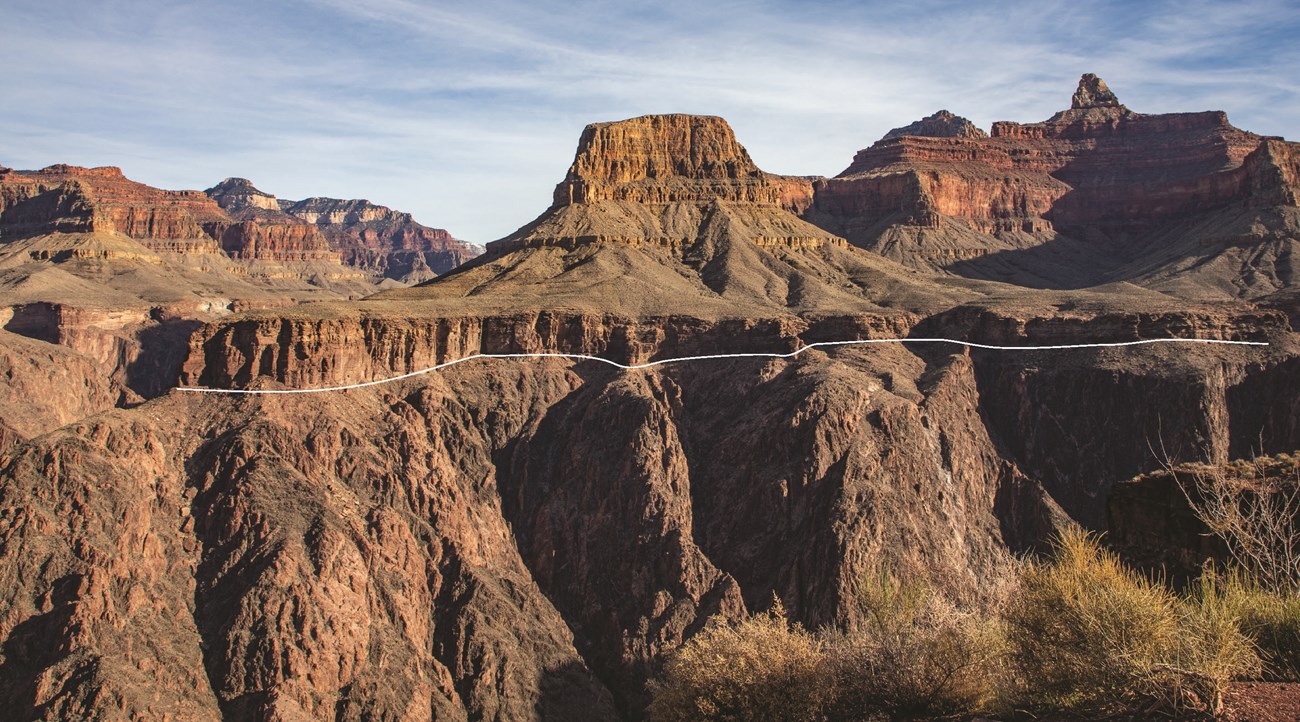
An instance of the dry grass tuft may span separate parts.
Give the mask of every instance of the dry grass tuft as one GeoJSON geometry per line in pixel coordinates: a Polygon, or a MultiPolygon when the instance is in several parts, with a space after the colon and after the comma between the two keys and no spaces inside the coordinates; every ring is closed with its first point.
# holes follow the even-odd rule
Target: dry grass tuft
{"type": "Polygon", "coordinates": [[[798,625],[789,623],[778,600],[771,611],[751,616],[734,624],[714,623],[676,650],[667,660],[660,680],[653,685],[654,698],[648,710],[649,718],[657,722],[760,721],[804,722],[821,719],[821,711],[831,692],[832,680],[825,668],[825,653],[821,641],[798,625]]]}
{"type": "Polygon", "coordinates": [[[1223,691],[1232,679],[1256,673],[1259,660],[1232,615],[1212,604],[1180,600],[1163,585],[1144,579],[1103,548],[1096,537],[1077,530],[1062,534],[1053,561],[1026,566],[1018,595],[1006,610],[1011,656],[1019,675],[1018,693],[1023,702],[1032,706],[1074,709],[1112,709],[1177,715],[1194,712],[1216,714],[1222,710],[1223,691]]]}
{"type": "Polygon", "coordinates": [[[828,656],[836,684],[831,719],[856,720],[882,716],[894,718],[977,712],[986,708],[995,695],[1003,644],[1000,627],[992,619],[960,610],[924,583],[900,580],[885,567],[878,567],[865,574],[858,595],[863,614],[862,624],[847,633],[828,634],[828,656]]]}
{"type": "Polygon", "coordinates": [[[1215,607],[1217,612],[1233,619],[1236,625],[1253,643],[1263,663],[1262,675],[1265,680],[1283,682],[1300,682],[1300,594],[1266,589],[1247,575],[1239,571],[1220,572],[1212,568],[1204,572],[1195,589],[1195,596],[1201,605],[1215,607]]]}

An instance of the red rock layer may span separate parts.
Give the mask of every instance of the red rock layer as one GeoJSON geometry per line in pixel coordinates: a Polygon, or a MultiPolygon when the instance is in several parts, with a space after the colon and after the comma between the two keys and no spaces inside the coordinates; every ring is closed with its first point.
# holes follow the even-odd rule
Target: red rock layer
{"type": "MultiPolygon", "coordinates": [[[[344,200],[316,197],[300,201],[281,200],[256,188],[247,179],[229,178],[205,192],[236,220],[253,221],[262,226],[304,226],[318,232],[327,246],[338,252],[343,263],[378,276],[413,282],[423,281],[450,270],[481,253],[477,247],[454,238],[448,231],[416,223],[411,215],[373,204],[366,200],[344,200]]],[[[231,239],[231,244],[241,247],[247,242],[231,239]]],[[[279,230],[280,235],[308,232],[279,230]]]]}
{"type": "Polygon", "coordinates": [[[836,178],[819,181],[809,217],[830,230],[847,232],[854,242],[871,247],[882,223],[938,228],[943,218],[957,219],[980,232],[1021,231],[1032,233],[1083,227],[1144,227],[1168,219],[1228,204],[1294,204],[1297,188],[1295,168],[1296,144],[1261,137],[1233,127],[1223,112],[1142,115],[1121,106],[1099,78],[1085,76],[1071,108],[1040,124],[994,123],[991,136],[933,137],[929,134],[894,134],[859,152],[850,166],[836,178]]]}
{"type": "Polygon", "coordinates": [[[305,222],[315,224],[334,247],[340,251],[345,263],[392,278],[410,280],[424,280],[446,272],[479,255],[482,249],[455,238],[447,230],[425,226],[416,222],[410,214],[397,211],[362,200],[344,200],[325,198],[311,198],[295,202],[281,201],[280,206],[284,212],[305,222]]]}
{"type": "Polygon", "coordinates": [[[702,236],[713,232],[716,241],[733,240],[764,246],[807,250],[846,242],[796,217],[791,211],[806,209],[812,202],[811,179],[770,175],[758,169],[723,118],[675,114],[647,116],[587,126],[581,136],[575,158],[564,180],[556,186],[552,207],[532,223],[489,247],[495,255],[526,247],[557,246],[571,248],[581,245],[607,243],[666,246],[679,253],[701,241],[702,236]],[[724,219],[711,232],[708,227],[712,218],[724,219]]]}
{"type": "Polygon", "coordinates": [[[218,205],[199,191],[166,191],[128,180],[116,167],[85,168],[67,165],[54,165],[38,171],[6,171],[0,175],[0,221],[9,236],[52,232],[101,231],[117,232],[139,240],[151,250],[217,253],[217,244],[202,230],[201,223],[227,218],[218,205]]]}
{"type": "Polygon", "coordinates": [[[621,121],[588,125],[581,136],[576,157],[564,181],[557,186],[554,196],[555,206],[610,200],[657,203],[723,200],[775,204],[780,201],[780,188],[753,163],[745,149],[737,142],[729,125],[722,118],[679,114],[647,116],[621,121]]]}
{"type": "Polygon", "coordinates": [[[313,225],[244,220],[235,222],[227,221],[214,221],[204,225],[204,230],[219,241],[223,251],[233,258],[284,261],[340,260],[340,254],[331,248],[324,236],[313,225]]]}

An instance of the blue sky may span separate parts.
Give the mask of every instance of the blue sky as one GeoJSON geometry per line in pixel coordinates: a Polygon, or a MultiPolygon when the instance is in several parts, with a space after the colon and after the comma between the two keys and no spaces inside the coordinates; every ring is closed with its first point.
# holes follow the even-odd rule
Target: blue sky
{"type": "Polygon", "coordinates": [[[414,0],[294,0],[280,3],[0,0],[0,41],[5,49],[0,82],[0,164],[25,169],[61,162],[120,166],[135,180],[167,188],[205,188],[228,176],[247,176],[264,191],[292,200],[308,196],[360,197],[414,213],[417,219],[479,244],[505,235],[540,214],[564,174],[583,125],[649,113],[686,112],[724,116],[760,166],[772,172],[834,175],[883,133],[944,107],[987,128],[994,120],[1038,121],[1065,107],[1081,72],[1101,74],[1126,105],[1142,113],[1224,109],[1239,128],[1296,139],[1300,134],[1300,4],[1293,0],[1104,2],[762,2],[707,1],[421,2],[414,0]]]}

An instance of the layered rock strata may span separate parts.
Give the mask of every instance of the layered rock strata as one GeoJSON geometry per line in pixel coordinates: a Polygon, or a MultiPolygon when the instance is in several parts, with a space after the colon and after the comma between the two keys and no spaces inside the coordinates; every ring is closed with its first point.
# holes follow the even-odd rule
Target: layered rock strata
{"type": "Polygon", "coordinates": [[[319,234],[319,244],[337,251],[345,264],[378,276],[411,283],[429,280],[481,254],[480,248],[454,238],[448,231],[418,224],[410,215],[362,200],[344,200],[317,197],[298,201],[283,200],[259,190],[246,179],[229,178],[205,192],[234,217],[243,221],[256,221],[257,225],[300,226],[295,232],[299,234],[319,234]]]}
{"type": "Polygon", "coordinates": [[[221,209],[204,194],[196,191],[164,191],[126,179],[118,167],[86,168],[67,165],[54,165],[38,171],[19,172],[7,169],[0,173],[0,227],[4,240],[56,232],[102,232],[119,233],[140,241],[151,250],[217,254],[220,250],[215,241],[202,230],[201,223],[226,218],[221,209]]]}
{"type": "Polygon", "coordinates": [[[1225,207],[1295,206],[1297,145],[1239,130],[1220,112],[1145,115],[1128,110],[1098,77],[1088,74],[1082,78],[1070,108],[1041,123],[997,122],[988,136],[974,130],[962,119],[940,114],[892,132],[855,156],[853,163],[837,177],[818,181],[807,219],[858,244],[912,265],[1037,285],[1044,282],[1061,288],[1098,282],[1085,267],[1108,269],[1147,250],[1137,239],[1170,223],[1225,207]],[[994,264],[962,264],[994,253],[1023,266],[1009,271],[994,264]],[[1027,251],[1053,242],[1056,255],[1027,251]],[[1084,266],[1073,274],[1063,264],[1084,266]]]}
{"type": "MultiPolygon", "coordinates": [[[[1105,529],[1112,487],[1167,462],[1214,462],[1300,447],[1300,346],[1291,325],[1296,303],[1189,302],[1132,285],[1054,293],[917,273],[836,239],[791,213],[815,213],[827,181],[762,174],[718,118],[654,116],[589,126],[551,209],[477,260],[429,283],[365,299],[242,313],[203,324],[187,341],[183,383],[225,389],[284,390],[407,378],[323,394],[240,395],[165,394],[133,409],[98,409],[103,393],[88,394],[87,418],[67,425],[48,407],[33,420],[0,414],[0,707],[22,718],[639,720],[657,663],[713,617],[734,618],[780,599],[808,627],[860,623],[857,591],[864,573],[883,561],[971,602],[1008,578],[1012,553],[1039,548],[1066,523],[1105,529]],[[787,354],[816,341],[951,338],[1013,346],[1133,341],[1169,337],[1265,341],[1269,347],[1167,345],[1006,351],[896,342],[812,348],[792,357],[712,358],[625,371],[588,358],[473,359],[430,373],[414,373],[475,354],[571,353],[630,363],[718,353],[787,354]]],[[[1154,142],[1097,78],[1086,79],[1054,143],[1154,142]]],[[[1285,188],[1297,171],[1287,144],[1269,141],[1242,156],[1263,196],[1285,188]]],[[[957,136],[892,138],[902,152],[1011,143],[1012,131],[986,139],[943,117],[915,131],[957,136]]],[[[282,204],[250,186],[226,185],[226,211],[311,228],[322,218],[286,220],[282,204]]],[[[858,178],[859,184],[934,202],[932,177],[911,170],[858,178]]],[[[1069,187],[1041,211],[1045,224],[1074,186],[1008,151],[1025,184],[1047,178],[1069,187]]],[[[32,351],[0,358],[36,384],[42,342],[26,339],[32,351]]],[[[4,320],[15,327],[64,310],[34,306],[4,320]]],[[[1238,244],[1252,250],[1267,241],[1245,233],[1238,244]]]]}
{"type": "Polygon", "coordinates": [[[551,246],[570,248],[587,243],[655,244],[682,252],[700,238],[711,218],[722,217],[731,235],[767,247],[813,248],[844,244],[843,240],[802,221],[787,211],[808,205],[808,180],[771,176],[758,169],[722,118],[684,115],[658,115],[587,126],[580,138],[576,155],[565,179],[556,186],[552,207],[533,223],[489,246],[489,255],[499,255],[519,248],[551,246]]]}

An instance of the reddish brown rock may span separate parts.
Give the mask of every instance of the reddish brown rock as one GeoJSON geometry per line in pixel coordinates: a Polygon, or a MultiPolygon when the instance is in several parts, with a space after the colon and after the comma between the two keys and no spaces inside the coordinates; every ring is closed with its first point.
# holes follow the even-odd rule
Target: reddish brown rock
{"type": "MultiPolygon", "coordinates": [[[[427,227],[415,222],[411,215],[373,204],[365,200],[342,200],[316,197],[300,201],[284,201],[259,190],[247,179],[229,178],[205,192],[234,217],[243,221],[254,221],[261,227],[303,225],[320,234],[326,246],[338,252],[344,263],[382,278],[389,278],[406,283],[415,283],[431,279],[456,267],[480,254],[482,249],[454,238],[445,230],[427,227]]],[[[276,230],[274,234],[285,235],[290,231],[276,230]]],[[[235,245],[245,245],[246,241],[232,240],[235,245]]],[[[292,233],[308,233],[300,228],[292,233]]]]}
{"type": "Polygon", "coordinates": [[[953,114],[946,110],[940,110],[934,114],[908,125],[889,131],[882,139],[909,136],[961,138],[987,138],[987,134],[967,119],[953,114]]]}
{"type": "Polygon", "coordinates": [[[1087,73],[1082,76],[1077,90],[1072,98],[1072,109],[1102,108],[1106,107],[1123,108],[1117,98],[1102,79],[1091,73],[1087,73]]]}
{"type": "Polygon", "coordinates": [[[5,381],[0,387],[0,451],[21,440],[34,437],[117,405],[125,390],[104,375],[102,367],[95,361],[64,346],[28,338],[6,330],[0,330],[0,377],[5,381]]]}
{"type": "Polygon", "coordinates": [[[577,154],[564,181],[556,187],[555,206],[611,200],[657,203],[722,200],[773,204],[779,201],[779,191],[754,164],[723,119],[709,116],[662,115],[648,116],[615,122],[590,124],[584,131],[579,141],[577,154]]]}
{"type": "Polygon", "coordinates": [[[373,204],[365,200],[342,200],[326,198],[311,198],[295,202],[281,202],[280,206],[285,213],[317,226],[349,265],[406,283],[418,283],[447,272],[481,254],[481,248],[455,238],[446,230],[428,227],[414,221],[411,215],[373,204]]]}
{"type": "MultiPolygon", "coordinates": [[[[1112,280],[1142,279],[1155,270],[1149,252],[1158,248],[1166,228],[1225,209],[1294,206],[1296,144],[1262,137],[1233,127],[1222,112],[1145,115],[1127,110],[1098,77],[1085,74],[1069,108],[1038,124],[994,123],[991,135],[954,131],[934,117],[893,132],[858,155],[838,177],[816,182],[814,202],[804,217],[860,245],[911,265],[1032,285],[1076,287],[1112,280]]],[[[1266,284],[1245,291],[1258,296],[1277,289],[1266,284]]],[[[1219,253],[1223,248],[1202,248],[1198,254],[1219,253]]]]}
{"type": "Polygon", "coordinates": [[[6,238],[54,232],[116,232],[138,240],[152,250],[194,253],[219,253],[216,243],[200,228],[203,222],[225,219],[225,215],[215,203],[199,191],[164,191],[126,179],[116,167],[86,168],[67,165],[54,165],[38,171],[8,171],[0,176],[0,225],[4,226],[6,238]]]}
{"type": "Polygon", "coordinates": [[[790,212],[810,203],[809,180],[768,175],[756,166],[724,120],[712,116],[654,115],[613,122],[591,124],[583,131],[574,160],[564,180],[556,186],[552,207],[535,221],[489,247],[489,257],[525,247],[572,247],[594,243],[665,246],[680,255],[706,238],[715,216],[727,237],[764,247],[817,248],[827,245],[844,245],[844,241],[798,219],[790,212]]]}
{"type": "Polygon", "coordinates": [[[342,261],[340,254],[334,250],[316,228],[309,225],[246,220],[235,222],[221,221],[205,224],[205,230],[220,242],[224,252],[235,259],[256,259],[278,261],[310,261],[323,260],[342,261]]]}
{"type": "MultiPolygon", "coordinates": [[[[1098,81],[1072,114],[1016,137],[894,137],[874,151],[897,158],[898,169],[824,182],[762,174],[719,119],[661,115],[589,127],[551,209],[474,262],[427,283],[366,298],[247,312],[205,323],[188,341],[183,382],[219,388],[281,390],[403,379],[328,393],[237,396],[170,394],[20,440],[0,418],[0,591],[0,705],[22,717],[240,719],[638,719],[655,665],[714,615],[732,618],[780,599],[807,626],[856,624],[861,576],[882,560],[965,600],[979,600],[1008,575],[1011,553],[1038,548],[1065,523],[1102,528],[1114,483],[1158,468],[1162,446],[1175,461],[1213,461],[1300,447],[1300,347],[1291,326],[1295,300],[1191,302],[1133,285],[1056,293],[919,273],[842,242],[791,214],[842,181],[844,207],[904,213],[955,259],[985,224],[1054,222],[1053,213],[1077,187],[1043,170],[1061,159],[1012,151],[1043,148],[1040,132],[1064,148],[1144,146],[1155,166],[1120,165],[1143,183],[1206,177],[1201,166],[1236,152],[1232,143],[1161,146],[1166,135],[1231,135],[1202,116],[1146,121],[1112,104],[1098,81]],[[1270,346],[1155,346],[1008,351],[892,341],[941,338],[1017,346],[1131,341],[1170,337],[1266,341],[1270,346]],[[577,353],[626,364],[684,356],[752,354],[620,370],[591,358],[471,359],[430,373],[430,366],[482,353],[577,353]],[[995,190],[998,211],[952,213],[995,190]],[[808,346],[850,339],[878,344],[808,346]]],[[[1291,147],[1277,140],[1247,150],[1235,170],[1270,205],[1297,171],[1291,147]]],[[[265,193],[227,188],[241,222],[317,228],[275,216],[265,193]]],[[[1213,228],[1228,234],[1260,212],[1285,212],[1242,204],[1240,218],[1213,228]]],[[[1246,231],[1235,243],[1255,253],[1262,232],[1246,231]]]]}

